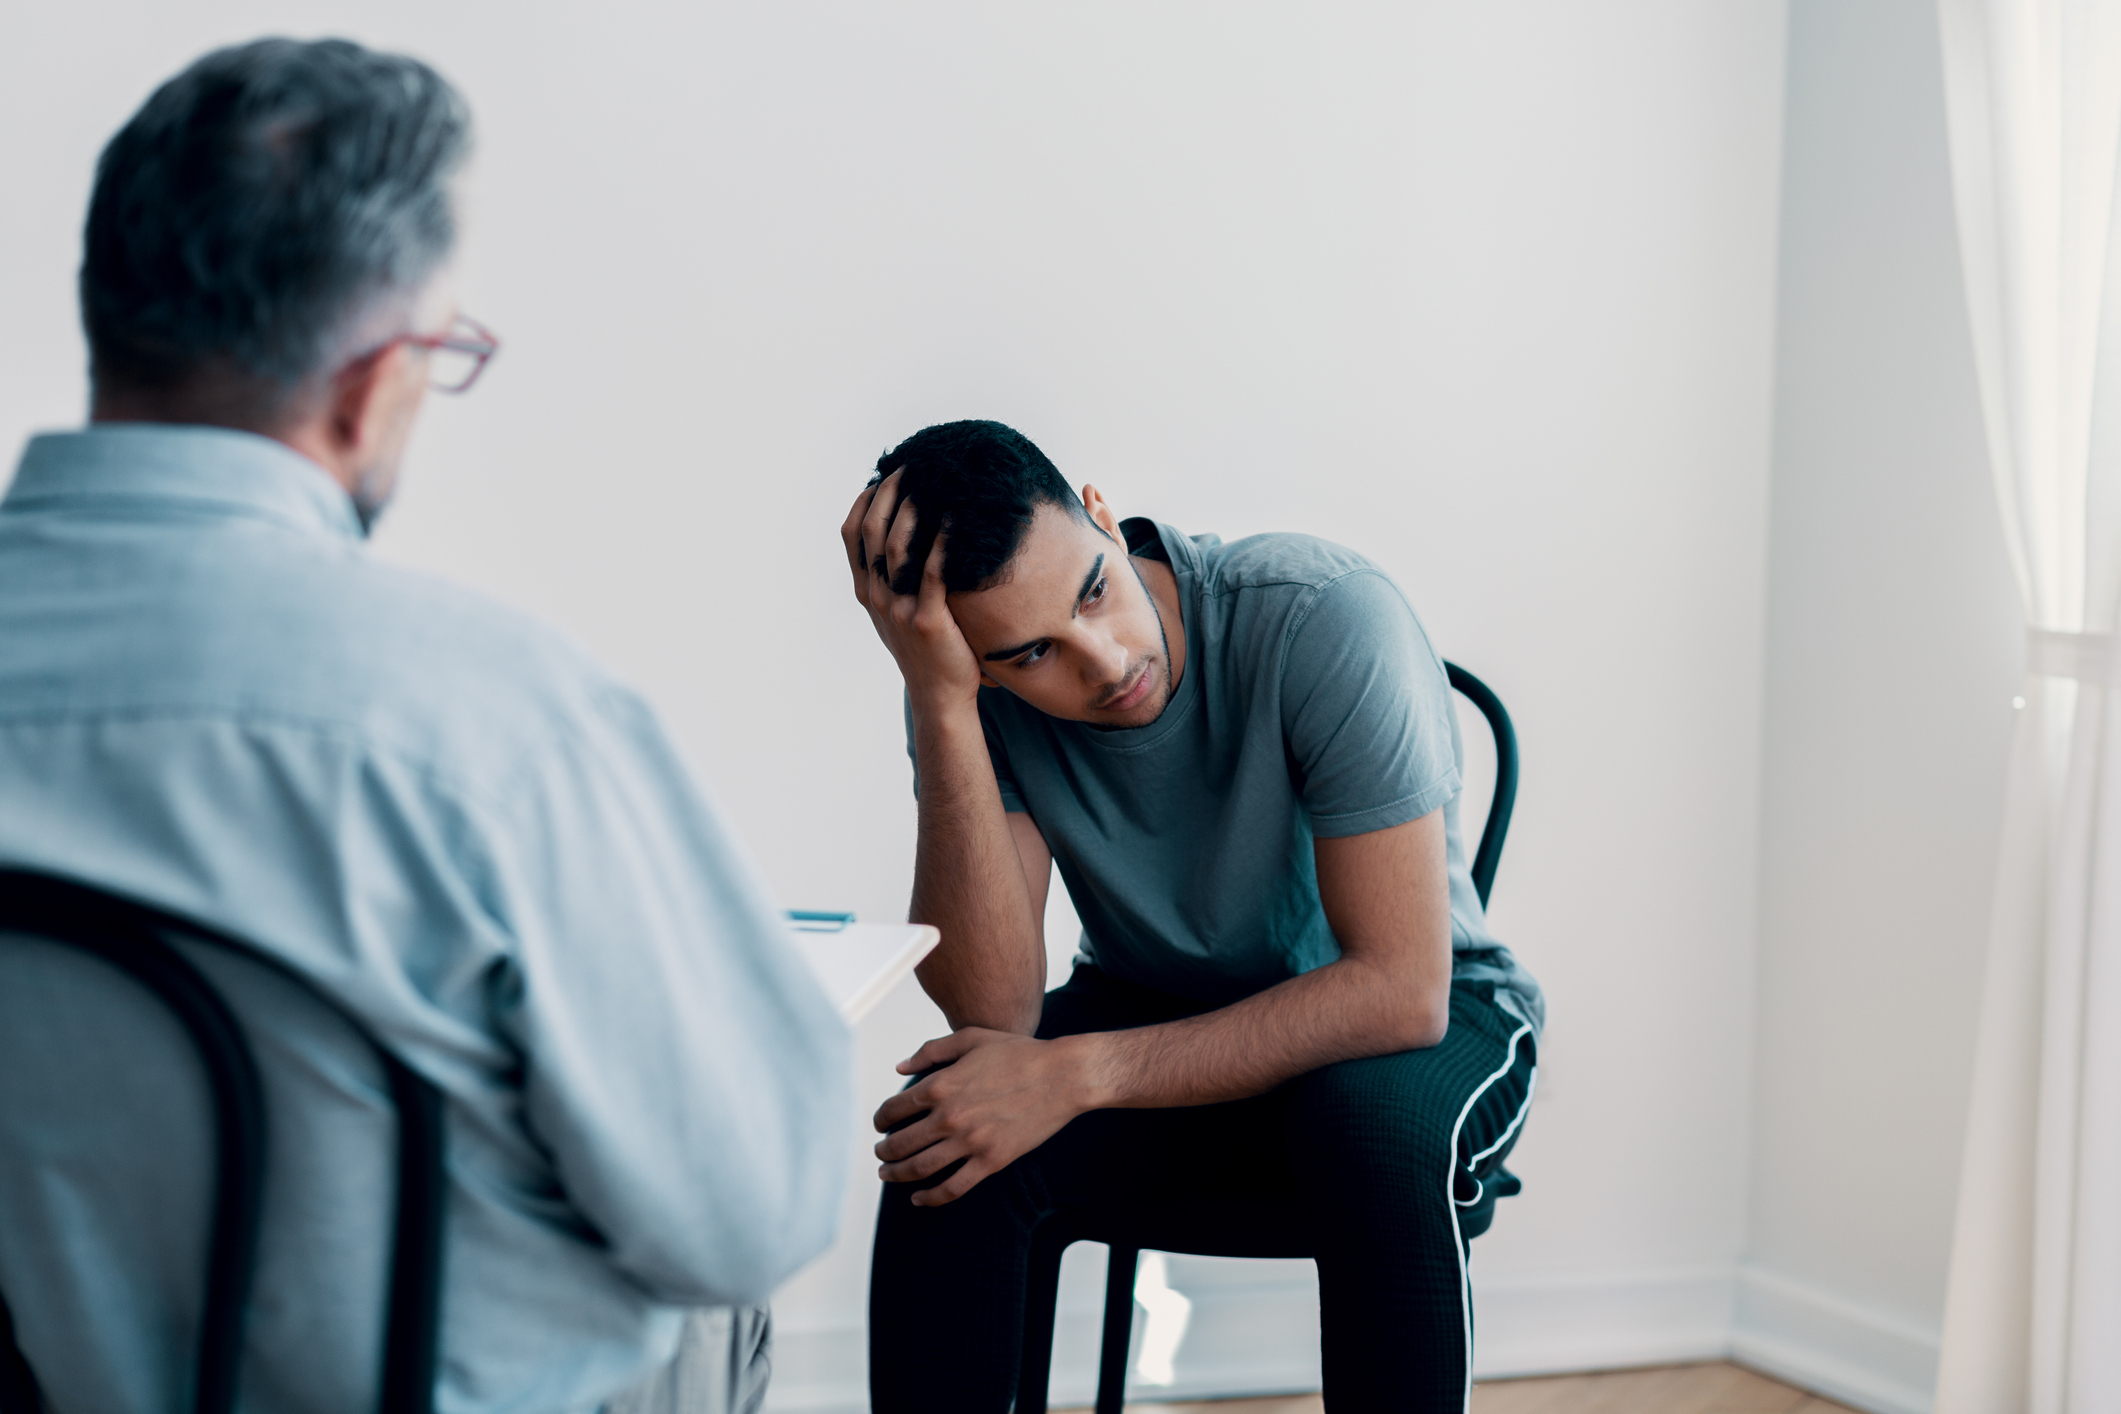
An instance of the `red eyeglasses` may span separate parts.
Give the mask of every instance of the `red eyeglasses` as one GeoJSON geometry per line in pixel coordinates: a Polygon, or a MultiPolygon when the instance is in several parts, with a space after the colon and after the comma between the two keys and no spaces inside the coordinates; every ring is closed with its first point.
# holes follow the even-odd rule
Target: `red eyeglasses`
{"type": "Polygon", "coordinates": [[[477,321],[460,313],[446,331],[438,335],[407,335],[393,341],[428,350],[430,385],[439,392],[462,393],[469,389],[501,346],[497,336],[477,321]]]}

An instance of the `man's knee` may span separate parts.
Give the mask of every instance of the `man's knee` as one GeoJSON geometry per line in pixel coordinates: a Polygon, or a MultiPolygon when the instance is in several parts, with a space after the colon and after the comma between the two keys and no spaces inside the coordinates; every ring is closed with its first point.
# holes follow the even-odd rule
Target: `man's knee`
{"type": "Polygon", "coordinates": [[[1383,1056],[1339,1063],[1300,1077],[1291,1116],[1290,1155],[1302,1188],[1330,1214],[1328,1225],[1368,1226],[1384,1211],[1408,1212],[1407,1204],[1427,1196],[1435,1213],[1446,1218],[1454,1162],[1450,1120],[1439,1115],[1439,1107],[1409,1103],[1407,1077],[1399,1056],[1383,1056]]]}
{"type": "Polygon", "coordinates": [[[1431,1051],[1409,1051],[1336,1063],[1304,1075],[1296,1084],[1294,1119],[1306,1142],[1336,1150],[1351,1146],[1368,1156],[1381,1149],[1413,1159],[1426,1157],[1447,1163],[1456,1108],[1431,1051]]]}

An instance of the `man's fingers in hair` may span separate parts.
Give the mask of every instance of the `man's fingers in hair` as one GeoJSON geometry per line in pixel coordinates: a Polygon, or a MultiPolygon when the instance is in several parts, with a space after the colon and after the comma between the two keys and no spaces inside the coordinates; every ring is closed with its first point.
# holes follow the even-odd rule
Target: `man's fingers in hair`
{"type": "Polygon", "coordinates": [[[855,499],[840,529],[852,573],[856,599],[867,607],[866,589],[868,576],[865,569],[861,543],[861,525],[875,494],[875,487],[864,489],[855,499]]]}
{"type": "Polygon", "coordinates": [[[883,573],[877,562],[883,554],[886,536],[900,499],[900,471],[894,471],[874,487],[869,507],[862,519],[860,549],[863,566],[871,573],[883,573]]]}
{"type": "Polygon", "coordinates": [[[866,605],[879,622],[896,616],[901,597],[895,594],[887,577],[881,569],[872,564],[865,572],[864,592],[866,605]]]}
{"type": "Polygon", "coordinates": [[[887,578],[895,587],[900,581],[900,576],[909,557],[911,544],[918,528],[919,517],[917,507],[907,504],[902,497],[900,507],[890,527],[886,546],[887,578]]]}
{"type": "MultiPolygon", "coordinates": [[[[902,621],[905,617],[900,611],[903,597],[896,595],[882,564],[882,556],[880,552],[871,557],[860,572],[863,578],[863,593],[866,606],[879,626],[895,620],[902,621]]],[[[873,549],[880,544],[880,539],[872,539],[869,546],[873,549]]]]}
{"type": "Polygon", "coordinates": [[[932,543],[924,565],[917,596],[920,618],[931,627],[939,627],[941,618],[949,617],[946,588],[942,576],[947,535],[939,533],[932,543]]]}

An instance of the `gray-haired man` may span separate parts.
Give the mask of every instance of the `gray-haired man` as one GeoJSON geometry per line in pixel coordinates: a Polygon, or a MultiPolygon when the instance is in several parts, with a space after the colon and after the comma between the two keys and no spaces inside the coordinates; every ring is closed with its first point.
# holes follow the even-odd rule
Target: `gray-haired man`
{"type": "MultiPolygon", "coordinates": [[[[462,101],[425,65],[340,42],[269,40],[210,54],[161,88],[110,143],[98,168],[79,283],[94,380],[90,427],[33,439],[0,511],[0,864],[72,876],[254,940],[357,1017],[447,1095],[451,1178],[439,1406],[455,1410],[748,1409],[763,1390],[768,1322],[756,1303],[830,1240],[839,1205],[851,1092],[847,1031],[791,951],[766,891],[640,701],[543,628],[364,552],[428,387],[467,388],[495,347],[452,303],[453,183],[470,141],[462,101]]],[[[59,963],[18,940],[0,996],[0,1036],[20,1062],[0,1068],[0,1278],[18,1343],[51,1408],[144,1411],[183,1407],[197,1310],[200,1207],[175,1135],[109,1135],[66,1107],[84,1088],[153,1096],[162,1082],[119,1044],[90,1046],[48,1005],[59,963]],[[105,1180],[129,1170],[168,1184],[167,1212],[105,1203],[105,1180]]],[[[378,1289],[361,1279],[385,1244],[386,1202],[326,1208],[273,1198],[272,1176],[242,1379],[246,1409],[372,1407],[378,1289]]],[[[269,1079],[311,1116],[346,1109],[361,1089],[297,1047],[268,1056],[269,1079]]],[[[369,1157],[349,1151],[304,1162],[358,1168],[369,1157]]]]}

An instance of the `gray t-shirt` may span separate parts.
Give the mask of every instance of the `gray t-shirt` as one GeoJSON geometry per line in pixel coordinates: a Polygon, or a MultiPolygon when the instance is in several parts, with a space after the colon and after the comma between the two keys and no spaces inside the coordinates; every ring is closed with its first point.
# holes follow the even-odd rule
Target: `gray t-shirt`
{"type": "Polygon", "coordinates": [[[1535,1026],[1544,1020],[1539,986],[1488,931],[1458,827],[1461,745],[1444,666],[1398,588],[1370,560],[1329,542],[1298,534],[1261,534],[1230,544],[1134,518],[1121,526],[1132,553],[1166,561],[1175,572],[1187,636],[1186,666],[1173,700],[1153,724],[1125,730],[1101,730],[1046,715],[1002,689],[980,689],[980,713],[1004,808],[1030,814],[1046,839],[1083,926],[1082,951],[1115,977],[1206,1003],[1226,1005],[1340,956],[1318,894],[1311,841],[1380,830],[1445,810],[1455,977],[1493,980],[1535,1026]]]}

